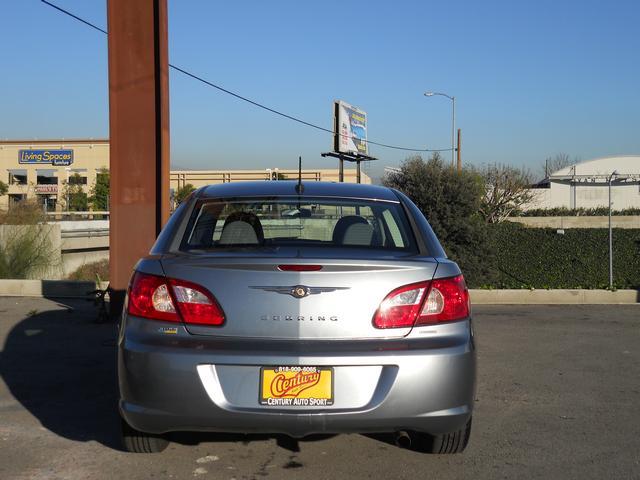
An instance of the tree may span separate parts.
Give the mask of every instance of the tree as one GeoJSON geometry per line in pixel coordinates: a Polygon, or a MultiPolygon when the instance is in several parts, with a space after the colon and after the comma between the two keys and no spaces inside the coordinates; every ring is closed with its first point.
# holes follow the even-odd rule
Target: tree
{"type": "Polygon", "coordinates": [[[66,211],[88,211],[88,198],[83,189],[82,183],[83,177],[77,172],[70,176],[65,185],[62,198],[66,205],[66,211]]]}
{"type": "Polygon", "coordinates": [[[480,172],[485,186],[485,190],[479,211],[488,223],[500,223],[507,219],[511,214],[518,212],[533,199],[535,194],[531,189],[532,179],[529,171],[502,164],[495,163],[484,166],[480,172]]]}
{"type": "Polygon", "coordinates": [[[7,194],[8,190],[8,185],[5,183],[1,181],[0,182],[0,196],[3,196],[7,194]]]}
{"type": "Polygon", "coordinates": [[[110,176],[109,172],[105,167],[97,173],[96,180],[90,191],[89,202],[94,210],[99,211],[108,211],[109,209],[110,176]]]}
{"type": "Polygon", "coordinates": [[[175,193],[174,200],[177,205],[181,204],[194,190],[195,192],[195,188],[192,184],[188,183],[182,187],[178,188],[175,193]]]}
{"type": "Polygon", "coordinates": [[[576,157],[572,162],[568,154],[564,153],[559,153],[552,157],[547,157],[544,162],[542,169],[544,173],[544,177],[545,179],[555,172],[559,170],[567,167],[579,161],[576,157]]]}
{"type": "Polygon", "coordinates": [[[484,189],[482,179],[474,170],[464,168],[459,175],[456,170],[446,164],[438,153],[434,153],[426,163],[420,156],[410,157],[402,165],[399,171],[387,174],[383,179],[383,185],[401,190],[416,204],[426,217],[448,255],[459,264],[469,285],[484,285],[492,274],[490,269],[492,254],[489,246],[487,226],[479,214],[484,189]]]}

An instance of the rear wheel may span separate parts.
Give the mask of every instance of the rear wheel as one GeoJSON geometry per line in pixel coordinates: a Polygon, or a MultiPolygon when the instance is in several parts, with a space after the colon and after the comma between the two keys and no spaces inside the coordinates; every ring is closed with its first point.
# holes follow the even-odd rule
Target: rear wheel
{"type": "Polygon", "coordinates": [[[432,435],[421,433],[416,433],[418,443],[417,448],[427,453],[438,454],[451,454],[462,453],[465,449],[469,441],[472,423],[472,419],[470,418],[464,428],[457,431],[438,435],[432,435]]]}
{"type": "Polygon", "coordinates": [[[137,453],[158,453],[164,451],[170,442],[163,436],[152,434],[140,431],[132,427],[123,419],[121,419],[121,433],[122,443],[126,451],[137,453]]]}

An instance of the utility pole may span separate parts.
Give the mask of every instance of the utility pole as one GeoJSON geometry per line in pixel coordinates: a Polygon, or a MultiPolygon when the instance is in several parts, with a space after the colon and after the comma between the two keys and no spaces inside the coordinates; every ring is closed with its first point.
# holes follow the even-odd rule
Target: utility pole
{"type": "Polygon", "coordinates": [[[461,149],[461,129],[458,129],[457,132],[457,170],[458,174],[461,174],[462,170],[461,149]]]}
{"type": "Polygon", "coordinates": [[[167,17],[167,0],[107,0],[109,88],[110,174],[111,183],[110,216],[110,310],[113,317],[118,318],[122,310],[129,280],[136,262],[143,256],[147,255],[162,227],[169,217],[170,208],[169,83],[167,17]]]}

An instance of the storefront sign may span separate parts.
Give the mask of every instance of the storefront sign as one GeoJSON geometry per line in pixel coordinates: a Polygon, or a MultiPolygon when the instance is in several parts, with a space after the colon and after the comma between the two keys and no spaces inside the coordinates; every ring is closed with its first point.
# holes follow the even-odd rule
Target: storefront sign
{"type": "Polygon", "coordinates": [[[72,164],[74,155],[73,150],[69,149],[36,150],[35,150],[28,149],[30,150],[19,150],[19,164],[50,164],[56,166],[67,166],[72,164]]]}
{"type": "Polygon", "coordinates": [[[36,194],[57,194],[58,192],[58,185],[56,184],[40,184],[35,186],[35,190],[36,194]]]}

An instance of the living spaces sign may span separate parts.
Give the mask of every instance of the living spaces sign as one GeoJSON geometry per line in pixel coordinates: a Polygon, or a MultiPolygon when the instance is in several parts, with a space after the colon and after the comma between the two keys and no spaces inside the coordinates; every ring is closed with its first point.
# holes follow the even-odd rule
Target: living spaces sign
{"type": "Polygon", "coordinates": [[[24,149],[18,151],[18,160],[19,164],[50,164],[56,166],[67,166],[73,164],[74,154],[73,149],[65,149],[29,150],[24,149]]]}

